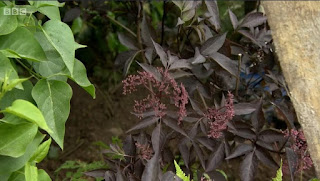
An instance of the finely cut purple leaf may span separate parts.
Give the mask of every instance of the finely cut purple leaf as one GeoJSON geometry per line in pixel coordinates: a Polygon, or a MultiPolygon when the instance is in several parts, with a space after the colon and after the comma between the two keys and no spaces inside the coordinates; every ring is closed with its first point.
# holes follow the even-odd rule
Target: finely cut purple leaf
{"type": "Polygon", "coordinates": [[[152,40],[154,46],[157,54],[158,54],[162,63],[164,67],[167,67],[168,65],[168,57],[166,53],[160,45],[152,40]]]}
{"type": "Polygon", "coordinates": [[[278,131],[270,129],[266,129],[268,130],[264,130],[259,133],[258,139],[264,142],[268,143],[272,143],[278,141],[284,141],[285,139],[284,134],[278,131]]]}
{"type": "Polygon", "coordinates": [[[255,105],[251,103],[238,103],[240,104],[235,104],[234,107],[235,115],[243,115],[250,114],[256,110],[256,105],[255,105]]]}
{"type": "Polygon", "coordinates": [[[209,38],[208,40],[204,42],[200,49],[201,54],[207,56],[218,51],[223,45],[225,41],[226,37],[226,33],[223,33],[225,34],[214,36],[216,37],[209,38]]]}
{"type": "Polygon", "coordinates": [[[240,137],[251,140],[255,140],[257,136],[256,136],[255,132],[250,129],[246,128],[239,128],[235,130],[230,129],[229,131],[234,134],[240,137]]]}
{"type": "Polygon", "coordinates": [[[241,180],[246,181],[252,181],[254,178],[255,171],[257,167],[257,164],[256,159],[254,153],[255,152],[252,152],[248,154],[242,162],[240,166],[240,174],[241,180]]]}
{"type": "Polygon", "coordinates": [[[228,11],[231,22],[234,29],[235,31],[238,27],[239,23],[237,18],[235,14],[229,9],[228,11]]]}
{"type": "Polygon", "coordinates": [[[224,55],[217,52],[210,54],[209,56],[216,62],[224,69],[234,76],[237,77],[238,72],[238,68],[236,67],[238,67],[237,63],[224,55]]]}
{"type": "Polygon", "coordinates": [[[247,28],[255,27],[262,24],[266,22],[267,18],[267,17],[262,14],[264,13],[256,12],[255,13],[251,13],[246,16],[240,24],[239,27],[249,27],[247,28]]]}
{"type": "Polygon", "coordinates": [[[206,60],[204,56],[200,54],[199,48],[197,46],[195,49],[195,54],[193,59],[192,64],[197,64],[204,63],[206,60]]]}
{"type": "Polygon", "coordinates": [[[232,159],[238,157],[247,153],[253,150],[253,146],[250,144],[243,144],[245,143],[238,145],[235,149],[226,159],[232,159]]]}
{"type": "Polygon", "coordinates": [[[135,143],[131,134],[129,135],[128,135],[124,141],[123,145],[123,149],[125,154],[130,156],[134,156],[136,152],[136,148],[135,143]]]}
{"type": "Polygon", "coordinates": [[[294,151],[294,150],[288,147],[285,149],[287,160],[288,160],[288,164],[291,178],[292,181],[294,181],[294,174],[296,170],[298,162],[298,157],[294,151]]]}
{"type": "Polygon", "coordinates": [[[185,141],[179,144],[179,150],[181,154],[184,161],[186,167],[189,169],[189,164],[190,154],[190,150],[186,144],[185,142],[187,141],[185,141]]]}
{"type": "Polygon", "coordinates": [[[256,44],[257,45],[261,48],[263,45],[261,45],[258,41],[254,36],[255,35],[253,35],[247,30],[238,30],[238,32],[244,36],[252,41],[252,43],[256,44]]]}
{"type": "Polygon", "coordinates": [[[135,40],[131,37],[126,34],[122,33],[118,33],[118,38],[121,44],[132,50],[139,50],[136,40],[135,40]]]}
{"type": "Polygon", "coordinates": [[[154,152],[159,153],[160,153],[161,150],[165,141],[166,137],[161,129],[161,124],[160,122],[154,130],[153,129],[151,140],[152,138],[152,144],[154,152]]]}
{"type": "Polygon", "coordinates": [[[254,128],[257,132],[261,130],[265,123],[265,119],[264,114],[262,108],[262,106],[263,102],[261,98],[257,106],[257,108],[253,113],[251,117],[251,121],[254,128]]]}
{"type": "Polygon", "coordinates": [[[124,177],[120,168],[117,169],[116,177],[116,181],[125,181],[128,180],[124,177]]]}
{"type": "Polygon", "coordinates": [[[274,160],[270,154],[270,153],[262,149],[258,148],[255,151],[255,155],[256,155],[258,160],[260,160],[263,164],[267,165],[272,168],[278,169],[279,167],[278,165],[274,160]]]}
{"type": "Polygon", "coordinates": [[[141,121],[136,125],[132,127],[132,128],[127,131],[127,133],[132,131],[141,129],[151,125],[157,122],[160,119],[157,117],[151,117],[147,118],[141,121]]]}
{"type": "Polygon", "coordinates": [[[204,1],[206,5],[208,11],[211,17],[209,19],[210,23],[215,26],[216,30],[219,30],[221,28],[220,25],[219,11],[217,3],[217,1],[210,1],[206,0],[208,1],[204,1]]]}
{"type": "Polygon", "coordinates": [[[220,146],[218,148],[215,152],[211,154],[207,162],[206,167],[206,172],[210,172],[217,168],[221,163],[224,160],[225,156],[225,146],[223,142],[221,142],[220,146]]]}
{"type": "Polygon", "coordinates": [[[155,37],[152,37],[151,29],[149,25],[149,23],[146,18],[146,14],[144,12],[143,17],[140,30],[141,30],[141,35],[144,45],[145,43],[148,47],[152,47],[153,46],[152,39],[155,37]]]}
{"type": "Polygon", "coordinates": [[[100,177],[104,177],[106,171],[104,170],[96,170],[92,171],[86,172],[84,174],[87,176],[94,177],[95,178],[100,177]]]}
{"type": "Polygon", "coordinates": [[[162,174],[161,181],[182,181],[182,179],[181,179],[175,174],[171,171],[168,171],[170,172],[166,172],[163,176],[162,174]]]}
{"type": "Polygon", "coordinates": [[[160,168],[158,154],[155,154],[147,163],[145,167],[144,172],[143,172],[141,181],[159,181],[158,175],[159,175],[160,168]]]}
{"type": "Polygon", "coordinates": [[[116,58],[115,62],[115,66],[117,67],[121,67],[122,68],[123,66],[123,76],[126,76],[129,69],[132,63],[132,62],[137,54],[140,52],[136,50],[129,50],[131,51],[127,51],[119,53],[116,58]]]}
{"type": "Polygon", "coordinates": [[[196,154],[199,159],[201,164],[204,169],[205,169],[205,159],[202,151],[198,145],[198,144],[192,141],[192,144],[196,154]]]}
{"type": "Polygon", "coordinates": [[[175,131],[185,136],[185,137],[189,137],[184,130],[177,125],[178,122],[177,121],[175,122],[171,120],[167,119],[163,119],[163,122],[169,127],[175,131]]]}
{"type": "Polygon", "coordinates": [[[116,179],[115,174],[111,171],[106,171],[104,175],[104,177],[105,181],[116,181],[116,179]]]}
{"type": "Polygon", "coordinates": [[[190,69],[192,68],[190,64],[190,61],[185,59],[179,59],[175,61],[170,65],[169,70],[181,69],[182,68],[190,69]]]}
{"type": "Polygon", "coordinates": [[[150,65],[143,63],[136,62],[145,70],[145,71],[153,75],[156,80],[160,81],[162,80],[162,76],[158,70],[154,67],[150,65]]]}

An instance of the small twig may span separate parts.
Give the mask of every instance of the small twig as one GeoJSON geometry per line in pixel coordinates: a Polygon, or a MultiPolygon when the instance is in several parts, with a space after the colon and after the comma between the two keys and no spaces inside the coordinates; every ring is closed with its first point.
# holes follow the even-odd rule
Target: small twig
{"type": "Polygon", "coordinates": [[[238,60],[238,72],[236,84],[236,89],[235,96],[238,97],[238,93],[240,81],[241,67],[242,58],[242,54],[238,54],[239,59],[238,60]]]}
{"type": "Polygon", "coordinates": [[[166,0],[164,0],[163,3],[163,9],[162,24],[161,39],[161,47],[163,45],[164,39],[164,32],[165,34],[164,28],[166,16],[166,0]]]}
{"type": "Polygon", "coordinates": [[[208,107],[203,96],[201,94],[198,88],[197,90],[201,99],[203,103],[203,106],[204,104],[206,111],[208,108],[208,107]]]}
{"type": "MultiPolygon", "coordinates": [[[[143,50],[144,49],[142,41],[141,32],[140,25],[141,27],[141,21],[143,13],[143,9],[142,2],[140,4],[140,1],[136,1],[137,3],[138,8],[137,25],[137,33],[138,45],[140,49],[141,50],[143,50]]],[[[147,60],[144,53],[142,52],[144,51],[141,51],[141,55],[142,59],[144,63],[147,63],[147,60]]],[[[149,82],[149,88],[151,92],[152,93],[153,93],[152,96],[153,97],[154,92],[153,92],[152,85],[149,79],[148,84],[149,82]]]]}
{"type": "Polygon", "coordinates": [[[22,67],[29,71],[30,74],[38,80],[43,78],[41,75],[35,72],[31,69],[28,67],[22,62],[18,59],[15,59],[22,67]]]}
{"type": "Polygon", "coordinates": [[[122,24],[118,21],[111,17],[107,15],[105,16],[112,21],[114,23],[118,25],[127,31],[132,35],[135,37],[137,37],[137,35],[128,28],[122,24]]]}

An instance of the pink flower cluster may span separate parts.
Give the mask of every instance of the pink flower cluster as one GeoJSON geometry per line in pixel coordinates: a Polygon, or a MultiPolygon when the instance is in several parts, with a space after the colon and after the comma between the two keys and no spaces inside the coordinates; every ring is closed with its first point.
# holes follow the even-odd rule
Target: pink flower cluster
{"type": "Polygon", "coordinates": [[[235,114],[234,109],[233,99],[234,97],[232,93],[228,92],[228,95],[225,104],[222,108],[219,109],[211,108],[208,109],[206,114],[205,115],[207,119],[212,120],[209,122],[210,128],[210,129],[208,137],[211,138],[220,138],[222,135],[222,131],[226,129],[227,127],[227,123],[233,118],[235,114]]]}
{"type": "Polygon", "coordinates": [[[150,160],[152,158],[153,152],[153,151],[149,144],[144,145],[139,143],[134,144],[136,145],[136,146],[139,150],[140,155],[143,159],[148,160],[150,160]]]}
{"type": "MultiPolygon", "coordinates": [[[[290,138],[292,142],[291,147],[293,150],[298,156],[299,160],[297,165],[296,172],[303,171],[301,170],[306,170],[312,167],[313,163],[309,153],[308,154],[307,147],[307,143],[304,134],[302,130],[299,130],[291,129],[290,134],[288,129],[282,132],[284,133],[286,138],[290,137],[290,138]]],[[[285,165],[284,169],[286,167],[285,165]]]]}
{"type": "Polygon", "coordinates": [[[162,98],[168,98],[173,101],[174,105],[179,109],[178,113],[179,117],[178,120],[178,124],[180,124],[182,120],[187,114],[186,109],[186,105],[188,102],[188,94],[183,84],[178,84],[169,74],[168,70],[164,70],[161,68],[157,69],[161,76],[161,81],[157,80],[154,75],[148,72],[144,71],[138,71],[138,75],[129,75],[126,79],[122,81],[123,83],[123,95],[129,94],[137,90],[137,86],[144,86],[150,93],[144,100],[135,101],[134,110],[137,114],[141,114],[149,109],[153,109],[155,111],[155,115],[161,118],[166,115],[165,111],[168,107],[162,102],[162,98]],[[152,88],[149,87],[150,84],[152,88]]]}

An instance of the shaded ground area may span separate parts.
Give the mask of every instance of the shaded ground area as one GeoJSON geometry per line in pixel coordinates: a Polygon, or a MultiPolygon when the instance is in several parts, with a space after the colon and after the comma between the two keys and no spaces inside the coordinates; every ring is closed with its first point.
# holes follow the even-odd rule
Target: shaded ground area
{"type": "Polygon", "coordinates": [[[70,81],[73,91],[73,96],[71,102],[71,110],[69,118],[66,124],[66,129],[64,146],[64,150],[62,151],[56,146],[51,147],[49,158],[40,164],[39,167],[45,169],[53,178],[54,171],[66,161],[69,160],[81,161],[90,163],[94,161],[101,160],[101,154],[98,147],[93,144],[98,141],[103,142],[107,144],[111,142],[112,136],[119,136],[122,134],[139,120],[135,118],[130,114],[133,104],[132,96],[123,96],[121,93],[121,87],[116,91],[114,95],[109,95],[97,85],[96,95],[97,93],[96,99],[94,99],[80,87],[70,81]]]}

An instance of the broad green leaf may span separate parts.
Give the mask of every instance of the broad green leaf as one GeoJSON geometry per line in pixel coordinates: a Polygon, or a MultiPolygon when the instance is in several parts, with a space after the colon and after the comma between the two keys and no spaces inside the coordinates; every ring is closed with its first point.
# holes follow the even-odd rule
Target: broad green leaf
{"type": "Polygon", "coordinates": [[[51,133],[52,132],[48,126],[41,112],[36,106],[29,102],[24,100],[18,99],[12,103],[12,106],[8,107],[4,110],[4,112],[12,114],[19,117],[27,120],[36,124],[41,128],[45,130],[49,133],[51,133]]]}
{"type": "Polygon", "coordinates": [[[0,156],[0,172],[1,178],[0,176],[0,181],[7,181],[10,176],[12,172],[16,171],[22,168],[30,158],[36,150],[39,144],[40,144],[44,137],[45,136],[38,132],[33,141],[28,145],[24,155],[21,156],[17,158],[15,158],[7,156],[0,156]]]}
{"type": "Polygon", "coordinates": [[[31,165],[28,161],[25,166],[25,181],[38,181],[38,172],[37,167],[32,164],[31,165]]]}
{"type": "Polygon", "coordinates": [[[80,86],[84,88],[94,99],[95,97],[95,89],[94,85],[90,82],[87,76],[86,69],[82,62],[76,59],[75,58],[75,62],[73,70],[74,70],[73,74],[69,77],[74,81],[80,86]]]}
{"type": "Polygon", "coordinates": [[[20,169],[22,170],[15,171],[15,172],[11,174],[10,179],[9,177],[8,181],[25,181],[24,169],[20,169]]]}
{"type": "Polygon", "coordinates": [[[31,162],[39,163],[45,158],[48,153],[51,143],[51,138],[48,139],[48,140],[44,142],[39,146],[34,154],[29,161],[29,162],[33,163],[31,162]]]}
{"type": "Polygon", "coordinates": [[[70,109],[70,102],[72,95],[72,90],[70,86],[66,83],[61,81],[51,80],[40,80],[35,86],[32,91],[32,95],[42,113],[43,113],[49,127],[53,132],[48,134],[57,142],[59,146],[63,149],[63,143],[65,131],[65,123],[69,115],[70,109]]]}
{"type": "Polygon", "coordinates": [[[0,124],[0,155],[2,155],[14,157],[18,157],[24,154],[25,151],[27,147],[32,141],[34,138],[36,134],[38,129],[37,125],[28,123],[16,125],[9,124],[3,123],[4,124],[0,124]]]}
{"type": "Polygon", "coordinates": [[[12,32],[17,28],[18,24],[17,17],[13,15],[5,15],[5,8],[9,9],[6,7],[1,7],[0,10],[0,35],[4,35],[8,34],[12,32]]]}
{"type": "Polygon", "coordinates": [[[84,48],[88,46],[80,44],[76,42],[75,43],[75,50],[82,48],[84,48]]]}
{"type": "Polygon", "coordinates": [[[282,181],[282,175],[283,177],[282,168],[282,159],[281,161],[280,168],[277,170],[276,177],[271,179],[273,180],[271,181],[282,181]]]}
{"type": "Polygon", "coordinates": [[[60,14],[59,7],[53,6],[42,6],[44,7],[40,7],[39,6],[38,11],[41,13],[45,15],[52,20],[58,20],[60,21],[61,19],[60,14]]]}
{"type": "MultiPolygon", "coordinates": [[[[40,44],[45,53],[48,60],[49,61],[39,62],[34,62],[33,66],[37,72],[41,74],[43,77],[47,77],[60,73],[66,66],[61,56],[54,45],[49,41],[51,40],[47,38],[44,31],[38,31],[35,33],[35,37],[40,44]]],[[[61,77],[57,78],[58,77],[50,77],[50,79],[67,80],[65,79],[61,79],[61,77]]]]}
{"type": "Polygon", "coordinates": [[[40,7],[49,6],[63,7],[65,3],[60,3],[56,0],[50,1],[40,1],[37,0],[33,1],[28,1],[30,4],[38,8],[40,7]]]}
{"type": "Polygon", "coordinates": [[[10,81],[12,82],[8,84],[5,89],[6,92],[10,91],[14,88],[19,85],[21,86],[21,83],[26,81],[30,78],[25,78],[21,79],[14,79],[10,81]]]}
{"type": "Polygon", "coordinates": [[[38,180],[41,181],[51,181],[51,179],[49,175],[42,169],[38,169],[38,180]]]}
{"type": "Polygon", "coordinates": [[[0,36],[0,51],[4,53],[7,56],[13,57],[14,58],[19,57],[24,58],[28,60],[35,61],[43,61],[47,60],[45,54],[37,40],[35,39],[33,35],[27,28],[23,27],[17,27],[16,30],[11,33],[6,35],[0,36]]]}
{"type": "Polygon", "coordinates": [[[60,21],[56,20],[51,20],[46,22],[43,26],[42,30],[44,33],[49,42],[56,50],[62,58],[63,61],[67,67],[70,72],[73,72],[74,62],[75,52],[74,39],[73,34],[71,30],[68,25],[60,21]]]}
{"type": "Polygon", "coordinates": [[[83,22],[81,18],[82,17],[76,17],[78,18],[74,19],[71,27],[73,34],[77,34],[77,33],[81,32],[83,26],[83,22]]]}
{"type": "MultiPolygon", "coordinates": [[[[19,78],[17,73],[14,67],[12,66],[11,61],[0,52],[0,82],[2,79],[2,82],[7,75],[9,79],[9,85],[11,81],[11,80],[19,78]]],[[[22,87],[20,83],[19,85],[18,83],[17,88],[22,89],[22,87]]]]}
{"type": "MultiPolygon", "coordinates": [[[[28,80],[22,83],[22,85],[23,89],[19,89],[15,88],[5,94],[2,98],[0,102],[0,109],[3,110],[8,107],[11,106],[14,101],[18,99],[22,99],[31,102],[33,102],[33,97],[32,99],[31,92],[33,87],[32,83],[28,80]]],[[[0,68],[1,70],[1,65],[0,68]]]]}

